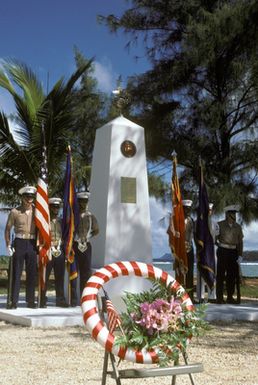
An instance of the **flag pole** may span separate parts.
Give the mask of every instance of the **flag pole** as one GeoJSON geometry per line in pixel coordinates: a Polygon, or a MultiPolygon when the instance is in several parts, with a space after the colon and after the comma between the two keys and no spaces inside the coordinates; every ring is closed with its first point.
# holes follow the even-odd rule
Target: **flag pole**
{"type": "MultiPolygon", "coordinates": [[[[38,263],[38,298],[37,305],[38,309],[40,307],[41,297],[41,284],[40,273],[41,275],[40,271],[39,260],[38,263]]],[[[39,255],[38,253],[38,257],[39,259],[39,255]]]]}
{"type": "Polygon", "coordinates": [[[198,159],[199,161],[200,175],[200,182],[202,185],[204,181],[203,176],[203,172],[202,159],[200,155],[199,155],[198,159]]]}
{"type": "MultiPolygon", "coordinates": [[[[68,263],[68,302],[69,306],[71,306],[72,300],[71,285],[71,281],[70,277],[71,273],[71,265],[72,264],[68,263]]],[[[68,147],[68,151],[70,154],[71,170],[71,179],[73,175],[73,160],[71,154],[71,147],[69,143],[68,147]]],[[[70,193],[71,195],[71,190],[70,193]]]]}
{"type": "Polygon", "coordinates": [[[67,260],[67,264],[68,280],[68,303],[70,307],[71,305],[71,287],[70,272],[70,262],[69,264],[67,260]]]}
{"type": "Polygon", "coordinates": [[[37,231],[36,232],[36,237],[37,255],[38,273],[38,292],[37,301],[37,305],[38,309],[40,307],[41,295],[41,291],[40,272],[40,260],[39,243],[39,231],[36,227],[37,231]]]}
{"type": "MultiPolygon", "coordinates": [[[[72,297],[71,290],[71,281],[70,277],[71,273],[71,264],[70,264],[68,259],[67,258],[68,270],[67,268],[68,276],[68,303],[71,308],[71,301],[72,297]]],[[[68,152],[70,155],[71,170],[70,171],[72,176],[73,174],[73,162],[71,154],[71,148],[70,143],[67,148],[68,152]]],[[[69,195],[72,194],[71,193],[70,188],[69,191],[69,195]]],[[[69,201],[70,199],[70,195],[69,197],[69,201]]],[[[71,250],[70,251],[71,253],[71,250]]]]}
{"type": "MultiPolygon", "coordinates": [[[[182,272],[180,270],[180,265],[178,259],[175,259],[174,263],[174,267],[176,276],[176,280],[184,286],[185,284],[185,275],[180,273],[182,272]]],[[[173,150],[172,154],[171,152],[172,158],[172,179],[176,172],[177,162],[177,154],[175,150],[173,150]]],[[[175,214],[171,213],[172,217],[173,228],[174,228],[174,224],[173,215],[175,214]]],[[[172,201],[172,205],[173,207],[173,203],[172,201]]],[[[172,206],[172,210],[174,209],[172,206]]],[[[173,202],[173,197],[172,200],[173,202]]],[[[174,230],[175,232],[175,229],[174,230]]]]}

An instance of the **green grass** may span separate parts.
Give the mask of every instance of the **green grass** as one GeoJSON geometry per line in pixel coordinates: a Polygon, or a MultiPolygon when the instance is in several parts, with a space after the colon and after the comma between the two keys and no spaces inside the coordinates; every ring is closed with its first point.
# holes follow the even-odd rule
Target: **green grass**
{"type": "Polygon", "coordinates": [[[8,268],[9,264],[9,257],[7,256],[0,256],[0,269],[4,268],[8,268]]]}
{"type": "Polygon", "coordinates": [[[241,286],[241,295],[242,297],[253,298],[258,298],[258,279],[256,278],[244,278],[242,283],[241,286]]]}

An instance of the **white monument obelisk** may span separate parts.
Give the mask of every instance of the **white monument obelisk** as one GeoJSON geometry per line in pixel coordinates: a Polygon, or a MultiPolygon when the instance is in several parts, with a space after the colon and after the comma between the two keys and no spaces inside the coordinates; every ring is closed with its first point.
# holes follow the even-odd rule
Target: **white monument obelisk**
{"type": "Polygon", "coordinates": [[[96,135],[93,156],[90,190],[89,208],[98,220],[100,231],[99,235],[91,240],[93,252],[92,259],[92,268],[98,268],[110,263],[123,260],[132,261],[139,261],[148,263],[152,262],[152,251],[148,185],[145,147],[144,128],[125,118],[120,116],[96,130],[96,135]]]}
{"type": "MultiPolygon", "coordinates": [[[[149,198],[145,149],[144,128],[121,116],[120,116],[98,129],[97,128],[94,148],[90,188],[89,209],[96,217],[99,224],[100,232],[97,237],[92,239],[92,268],[96,269],[113,262],[124,261],[136,261],[148,263],[152,262],[151,226],[150,221],[149,198]]],[[[106,283],[105,287],[118,310],[123,311],[124,305],[122,298],[124,291],[139,292],[148,289],[153,285],[145,279],[134,277],[119,277],[106,283]]]]}

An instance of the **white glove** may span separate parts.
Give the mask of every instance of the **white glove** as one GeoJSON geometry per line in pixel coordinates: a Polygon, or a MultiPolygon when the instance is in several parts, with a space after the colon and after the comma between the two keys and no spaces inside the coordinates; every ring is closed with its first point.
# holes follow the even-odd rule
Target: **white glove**
{"type": "Polygon", "coordinates": [[[238,256],[237,262],[240,263],[243,261],[243,257],[242,256],[238,256]]]}
{"type": "Polygon", "coordinates": [[[217,222],[215,225],[215,236],[218,236],[220,233],[220,228],[217,222]]]}
{"type": "Polygon", "coordinates": [[[14,251],[11,245],[10,245],[6,248],[8,249],[8,253],[10,257],[13,255],[14,251]]]}

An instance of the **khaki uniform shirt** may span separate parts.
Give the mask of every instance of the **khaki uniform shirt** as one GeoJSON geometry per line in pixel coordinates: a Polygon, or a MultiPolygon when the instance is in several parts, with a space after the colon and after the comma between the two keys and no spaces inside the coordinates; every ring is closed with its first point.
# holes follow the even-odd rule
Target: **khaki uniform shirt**
{"type": "Polygon", "coordinates": [[[192,245],[194,229],[194,224],[193,219],[189,216],[185,218],[185,241],[186,251],[187,253],[190,252],[193,246],[192,245]]]}
{"type": "Polygon", "coordinates": [[[218,222],[218,230],[219,232],[217,236],[218,244],[225,244],[231,246],[236,246],[237,249],[241,252],[239,249],[241,249],[242,242],[243,238],[243,234],[241,226],[237,223],[233,223],[231,227],[226,220],[225,220],[218,222]]]}
{"type": "Polygon", "coordinates": [[[31,210],[26,210],[21,206],[12,209],[8,217],[7,224],[10,228],[14,226],[14,230],[15,234],[17,234],[22,235],[25,239],[36,235],[36,229],[34,219],[34,208],[33,206],[31,210]]]}
{"type": "Polygon", "coordinates": [[[95,216],[88,211],[81,214],[80,215],[80,220],[76,235],[75,240],[79,240],[82,242],[90,241],[89,240],[93,235],[97,234],[99,230],[97,221],[95,216]]]}
{"type": "Polygon", "coordinates": [[[60,218],[50,219],[50,226],[51,238],[51,242],[52,246],[56,246],[60,245],[60,241],[62,240],[62,222],[60,218]]]}

